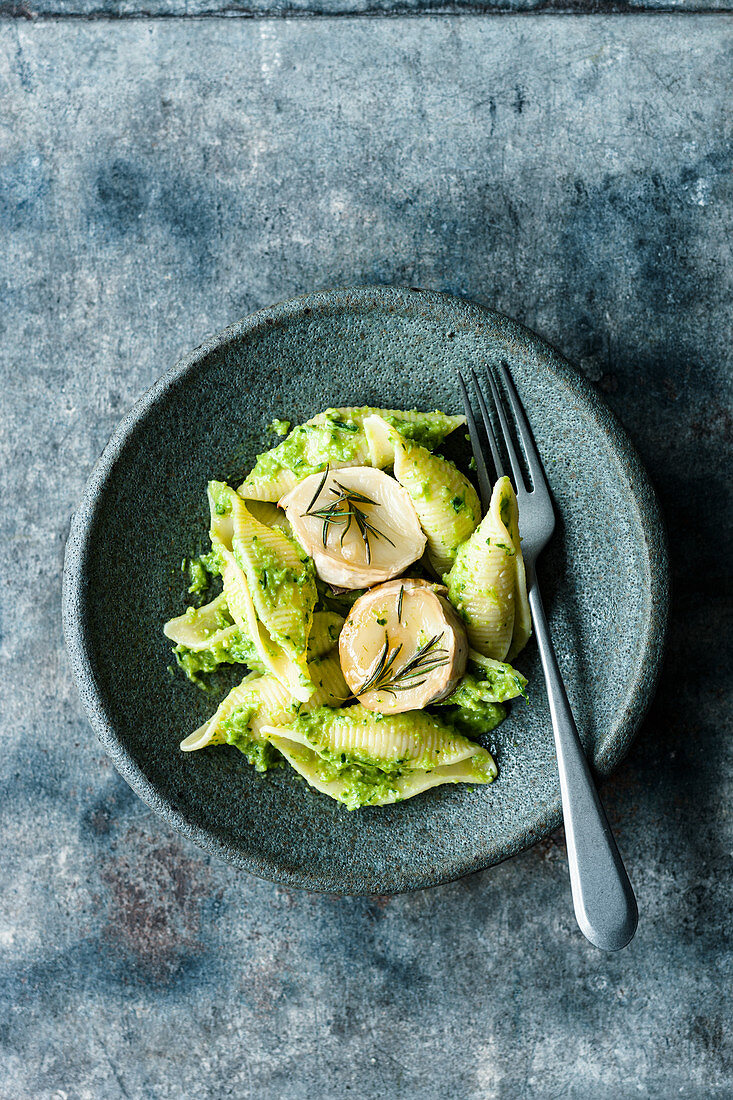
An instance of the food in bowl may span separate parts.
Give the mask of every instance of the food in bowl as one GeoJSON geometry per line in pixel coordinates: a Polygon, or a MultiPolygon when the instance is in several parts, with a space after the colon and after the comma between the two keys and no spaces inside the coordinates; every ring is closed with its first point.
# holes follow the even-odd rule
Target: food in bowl
{"type": "Polygon", "coordinates": [[[365,408],[328,409],[293,429],[279,420],[273,430],[288,432],[281,443],[261,455],[238,489],[214,480],[208,484],[211,551],[191,562],[193,598],[212,597],[164,624],[179,666],[193,683],[205,687],[207,676],[222,663],[246,666],[244,678],[225,697],[209,720],[180,743],[185,752],[226,744],[236,746],[260,773],[287,763],[313,788],[353,809],[395,803],[445,783],[491,783],[499,773],[491,753],[476,739],[491,732],[505,717],[505,702],[525,693],[526,679],[509,664],[527,642],[531,631],[515,495],[508,477],[498,479],[485,517],[470,478],[436,450],[465,420],[445,413],[365,408]]]}

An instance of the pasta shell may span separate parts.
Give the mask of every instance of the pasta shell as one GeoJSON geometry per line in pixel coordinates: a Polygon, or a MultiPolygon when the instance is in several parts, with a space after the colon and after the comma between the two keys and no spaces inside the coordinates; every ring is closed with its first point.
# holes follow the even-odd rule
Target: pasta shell
{"type": "Polygon", "coordinates": [[[276,447],[258,457],[256,464],[238,490],[242,498],[263,501],[277,501],[307,476],[322,471],[328,464],[332,470],[370,464],[381,468],[392,463],[389,457],[374,460],[364,428],[364,418],[372,414],[379,414],[400,430],[403,435],[417,439],[430,448],[437,446],[448,434],[465,421],[463,416],[447,416],[440,412],[420,412],[416,410],[375,409],[368,407],[347,407],[326,410],[302,425],[298,426],[276,447]]]}
{"type": "Polygon", "coordinates": [[[309,725],[298,720],[290,726],[263,727],[262,732],[312,787],[353,809],[365,805],[384,805],[412,797],[431,787],[448,783],[484,783],[492,781],[497,773],[494,761],[486,750],[462,737],[424,712],[415,712],[382,719],[358,707],[350,707],[330,714],[318,713],[319,722],[309,725]]]}
{"type": "Polygon", "coordinates": [[[296,699],[305,702],[313,692],[313,685],[307,674],[307,665],[303,657],[296,661],[292,660],[284,650],[274,642],[264,625],[258,620],[245,575],[232,554],[222,548],[220,551],[224,559],[223,578],[225,595],[229,609],[237,624],[253,641],[264,666],[285,686],[296,699]]]}
{"type": "Polygon", "coordinates": [[[415,711],[392,715],[377,714],[357,705],[318,713],[317,719],[296,723],[287,735],[289,739],[315,751],[337,756],[344,754],[351,759],[374,765],[397,765],[415,768],[432,768],[470,758],[483,750],[426,711],[415,711]]]}
{"type": "Polygon", "coordinates": [[[247,508],[250,513],[256,520],[265,525],[272,527],[278,527],[288,535],[292,536],[292,530],[283,510],[279,508],[276,504],[268,501],[262,501],[254,499],[248,499],[247,508]]]}
{"type": "Polygon", "coordinates": [[[427,539],[427,550],[429,561],[440,578],[452,567],[458,547],[473,533],[481,518],[480,504],[477,492],[468,480],[449,460],[430,451],[412,440],[403,437],[379,417],[369,417],[365,422],[365,429],[375,448],[388,437],[393,446],[394,475],[410,496],[427,539]]]}
{"type": "Polygon", "coordinates": [[[211,647],[232,631],[232,626],[227,611],[226,599],[223,593],[212,601],[198,609],[193,609],[167,622],[164,627],[165,637],[194,651],[211,647]],[[222,625],[224,619],[229,619],[228,625],[222,625]]]}
{"type": "Polygon", "coordinates": [[[292,767],[316,790],[344,804],[350,809],[356,809],[366,805],[377,807],[396,803],[413,797],[431,788],[442,785],[459,783],[478,784],[491,782],[497,773],[491,774],[488,769],[482,773],[467,762],[437,768],[431,771],[420,770],[408,771],[385,780],[367,801],[354,792],[354,784],[351,776],[335,775],[323,768],[323,762],[316,753],[289,740],[285,736],[270,734],[270,742],[285,758],[292,767]]]}
{"type": "MultiPolygon", "coordinates": [[[[206,747],[226,743],[226,736],[223,730],[223,724],[237,707],[246,706],[251,702],[253,683],[264,678],[255,673],[249,673],[239,685],[230,691],[211,718],[182,741],[180,745],[181,750],[185,752],[193,751],[206,747]]],[[[272,710],[279,715],[279,710],[272,710]]]]}
{"type": "Polygon", "coordinates": [[[313,688],[307,674],[307,645],[317,593],[311,570],[298,545],[278,527],[270,527],[256,520],[236,493],[223,483],[212,482],[208,489],[211,513],[211,537],[224,562],[222,573],[226,603],[233,618],[242,631],[252,639],[264,665],[286,685],[297,699],[305,702],[313,688]]]}
{"type": "Polygon", "coordinates": [[[338,706],[349,696],[349,690],[344,681],[337,655],[333,653],[312,662],[309,671],[316,688],[307,703],[299,704],[293,700],[287,687],[271,674],[250,674],[228,694],[212,717],[179,745],[184,752],[228,742],[224,724],[239,707],[247,713],[247,728],[254,740],[265,740],[261,735],[264,726],[273,724],[284,725],[295,719],[296,715],[320,706],[338,706]]]}
{"type": "Polygon", "coordinates": [[[508,478],[503,476],[495,485],[489,510],[479,526],[469,539],[458,548],[455,563],[445,578],[450,600],[461,613],[466,621],[469,640],[473,648],[486,656],[502,661],[507,656],[512,640],[515,621],[515,599],[517,578],[516,553],[510,532],[511,525],[516,522],[517,507],[515,494],[508,478]]]}

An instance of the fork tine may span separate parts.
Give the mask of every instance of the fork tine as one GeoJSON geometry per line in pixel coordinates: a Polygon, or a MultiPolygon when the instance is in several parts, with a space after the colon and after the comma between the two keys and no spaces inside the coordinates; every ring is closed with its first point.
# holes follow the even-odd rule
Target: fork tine
{"type": "Polygon", "coordinates": [[[523,407],[506,362],[502,360],[500,367],[500,376],[506,388],[507,394],[517,425],[518,434],[526,459],[532,481],[533,490],[543,488],[549,492],[542,463],[533,441],[532,433],[523,407]]]}
{"type": "Polygon", "coordinates": [[[474,459],[476,463],[477,477],[479,485],[479,491],[484,512],[488,511],[491,498],[491,484],[479,435],[463,377],[459,369],[458,376],[474,459]]]}
{"type": "Polygon", "coordinates": [[[495,435],[481,387],[477,376],[475,370],[472,370],[472,380],[476,393],[483,421],[490,447],[497,478],[504,477],[504,470],[498,443],[495,435]]]}
{"type": "Polygon", "coordinates": [[[500,423],[504,440],[515,481],[516,492],[527,492],[519,459],[514,446],[510,429],[503,402],[491,370],[487,370],[487,375],[500,423]]]}

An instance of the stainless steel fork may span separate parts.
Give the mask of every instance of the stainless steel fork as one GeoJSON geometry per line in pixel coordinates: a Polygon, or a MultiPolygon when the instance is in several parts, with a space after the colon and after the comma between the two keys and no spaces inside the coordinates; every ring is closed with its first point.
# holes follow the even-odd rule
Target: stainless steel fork
{"type": "MultiPolygon", "coordinates": [[[[504,387],[531,480],[531,488],[527,488],[500,391],[490,370],[486,372],[515,484],[530,607],[545,679],[556,747],[573,902],[578,925],[589,941],[602,950],[619,950],[629,943],[637,928],[638,912],[634,894],[591,776],[566,693],[551,638],[536,575],[536,560],[554,532],[555,520],[550,494],[539,455],[536,451],[528,421],[506,365],[503,361],[497,373],[504,387]]],[[[484,511],[488,510],[491,493],[491,483],[479,434],[464,380],[459,372],[459,377],[484,511]]],[[[501,455],[478,376],[471,370],[471,378],[498,478],[504,475],[501,455]]]]}

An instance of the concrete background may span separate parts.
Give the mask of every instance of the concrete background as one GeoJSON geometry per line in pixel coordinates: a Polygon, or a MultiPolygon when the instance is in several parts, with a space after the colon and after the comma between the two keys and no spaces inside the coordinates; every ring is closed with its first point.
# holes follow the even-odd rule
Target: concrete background
{"type": "Polygon", "coordinates": [[[425,16],[407,19],[8,19],[0,24],[0,531],[2,539],[0,826],[0,1096],[5,1100],[225,1097],[306,1098],[708,1098],[733,1096],[730,1038],[730,839],[731,747],[726,639],[731,627],[729,465],[731,426],[731,77],[733,26],[726,16],[425,16]],[[60,570],[68,522],[90,468],[123,411],[182,351],[260,305],[315,287],[376,281],[447,289],[497,306],[554,342],[598,385],[635,440],[661,494],[669,525],[676,590],[669,654],[659,693],[635,748],[602,792],[640,900],[641,924],[631,948],[612,958],[590,948],[573,923],[562,833],[509,863],[437,890],[394,898],[341,900],[290,892],[243,875],[201,854],[150,814],[116,775],[93,738],[70,682],[59,620],[60,570]]]}
{"type": "Polygon", "coordinates": [[[217,16],[250,18],[265,15],[280,17],[311,17],[344,15],[377,16],[404,14],[421,16],[439,14],[504,14],[521,13],[608,14],[676,12],[691,14],[732,12],[732,0],[0,0],[0,15],[29,20],[55,18],[88,19],[148,18],[158,16],[175,16],[182,19],[217,16]]]}

